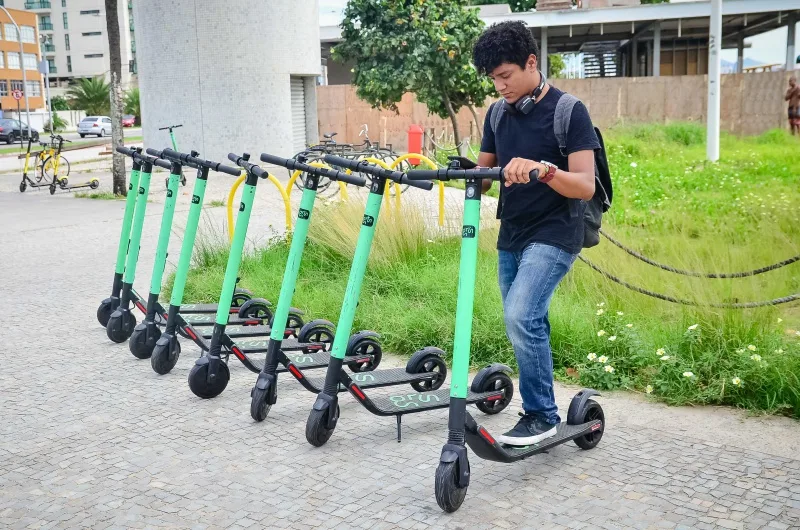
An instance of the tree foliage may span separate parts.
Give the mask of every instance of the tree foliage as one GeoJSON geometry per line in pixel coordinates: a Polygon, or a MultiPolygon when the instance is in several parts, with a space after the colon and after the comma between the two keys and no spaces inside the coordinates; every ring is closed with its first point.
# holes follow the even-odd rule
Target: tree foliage
{"type": "Polygon", "coordinates": [[[73,109],[85,111],[87,115],[108,115],[110,107],[109,97],[110,89],[110,85],[101,77],[79,79],[76,85],[71,86],[67,92],[67,96],[73,109]]]}

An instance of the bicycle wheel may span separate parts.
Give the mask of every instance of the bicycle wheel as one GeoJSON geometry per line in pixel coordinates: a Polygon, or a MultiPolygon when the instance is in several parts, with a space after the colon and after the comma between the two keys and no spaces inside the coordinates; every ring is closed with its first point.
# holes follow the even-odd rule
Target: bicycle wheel
{"type": "MultiPolygon", "coordinates": [[[[41,164],[41,173],[51,179],[53,178],[54,168],[52,157],[48,156],[41,164]]],[[[68,160],[62,156],[60,156],[58,170],[60,177],[65,177],[70,175],[70,165],[68,160]]]]}

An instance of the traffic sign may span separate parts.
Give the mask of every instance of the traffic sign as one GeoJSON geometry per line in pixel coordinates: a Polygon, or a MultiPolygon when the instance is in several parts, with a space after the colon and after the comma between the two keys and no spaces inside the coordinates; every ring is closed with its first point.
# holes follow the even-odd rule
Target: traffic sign
{"type": "Polygon", "coordinates": [[[23,97],[23,92],[20,90],[13,90],[12,93],[13,98],[18,101],[22,99],[23,97]]]}

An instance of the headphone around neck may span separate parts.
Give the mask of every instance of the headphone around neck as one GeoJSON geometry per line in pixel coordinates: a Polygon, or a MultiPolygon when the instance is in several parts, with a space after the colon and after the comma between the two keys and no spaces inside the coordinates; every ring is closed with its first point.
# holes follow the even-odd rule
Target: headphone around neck
{"type": "Polygon", "coordinates": [[[504,106],[506,110],[513,115],[520,114],[527,115],[532,111],[536,102],[541,95],[547,82],[545,74],[540,71],[540,83],[534,90],[531,95],[526,95],[522,97],[513,104],[508,103],[504,99],[504,106]]]}

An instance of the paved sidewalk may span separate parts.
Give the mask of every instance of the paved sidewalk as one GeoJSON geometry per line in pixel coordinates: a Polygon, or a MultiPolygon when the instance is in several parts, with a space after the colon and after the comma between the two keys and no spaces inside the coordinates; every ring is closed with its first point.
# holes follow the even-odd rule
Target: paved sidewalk
{"type": "MultiPolygon", "coordinates": [[[[249,391],[256,376],[233,362],[231,382],[220,397],[204,402],[190,392],[185,379],[199,351],[185,342],[182,357],[172,374],[159,376],[129,353],[127,344],[113,345],[95,320],[95,309],[110,288],[123,201],[91,201],[68,196],[0,191],[0,357],[4,361],[0,382],[0,528],[464,528],[771,528],[800,528],[800,424],[785,418],[750,418],[733,410],[668,408],[624,393],[601,398],[609,424],[600,446],[589,452],[568,444],[513,466],[486,462],[471,454],[472,482],[464,506],[455,514],[442,514],[433,497],[434,472],[446,431],[446,410],[404,417],[403,443],[395,442],[395,420],[372,416],[346,396],[342,397],[342,420],[325,447],[313,448],[304,439],[305,421],[314,398],[291,379],[281,376],[279,400],[264,423],[254,423],[249,416],[249,391]]],[[[149,209],[137,283],[142,291],[148,286],[160,206],[155,198],[149,209]]],[[[257,234],[283,229],[282,213],[266,195],[258,194],[254,229],[257,234]]],[[[477,416],[495,433],[514,423],[518,401],[497,417],[477,416]]],[[[176,262],[188,205],[184,199],[178,208],[169,261],[176,262]]],[[[225,208],[210,208],[210,225],[221,226],[225,208]]],[[[556,393],[563,407],[575,389],[559,386],[556,393]]]]}

